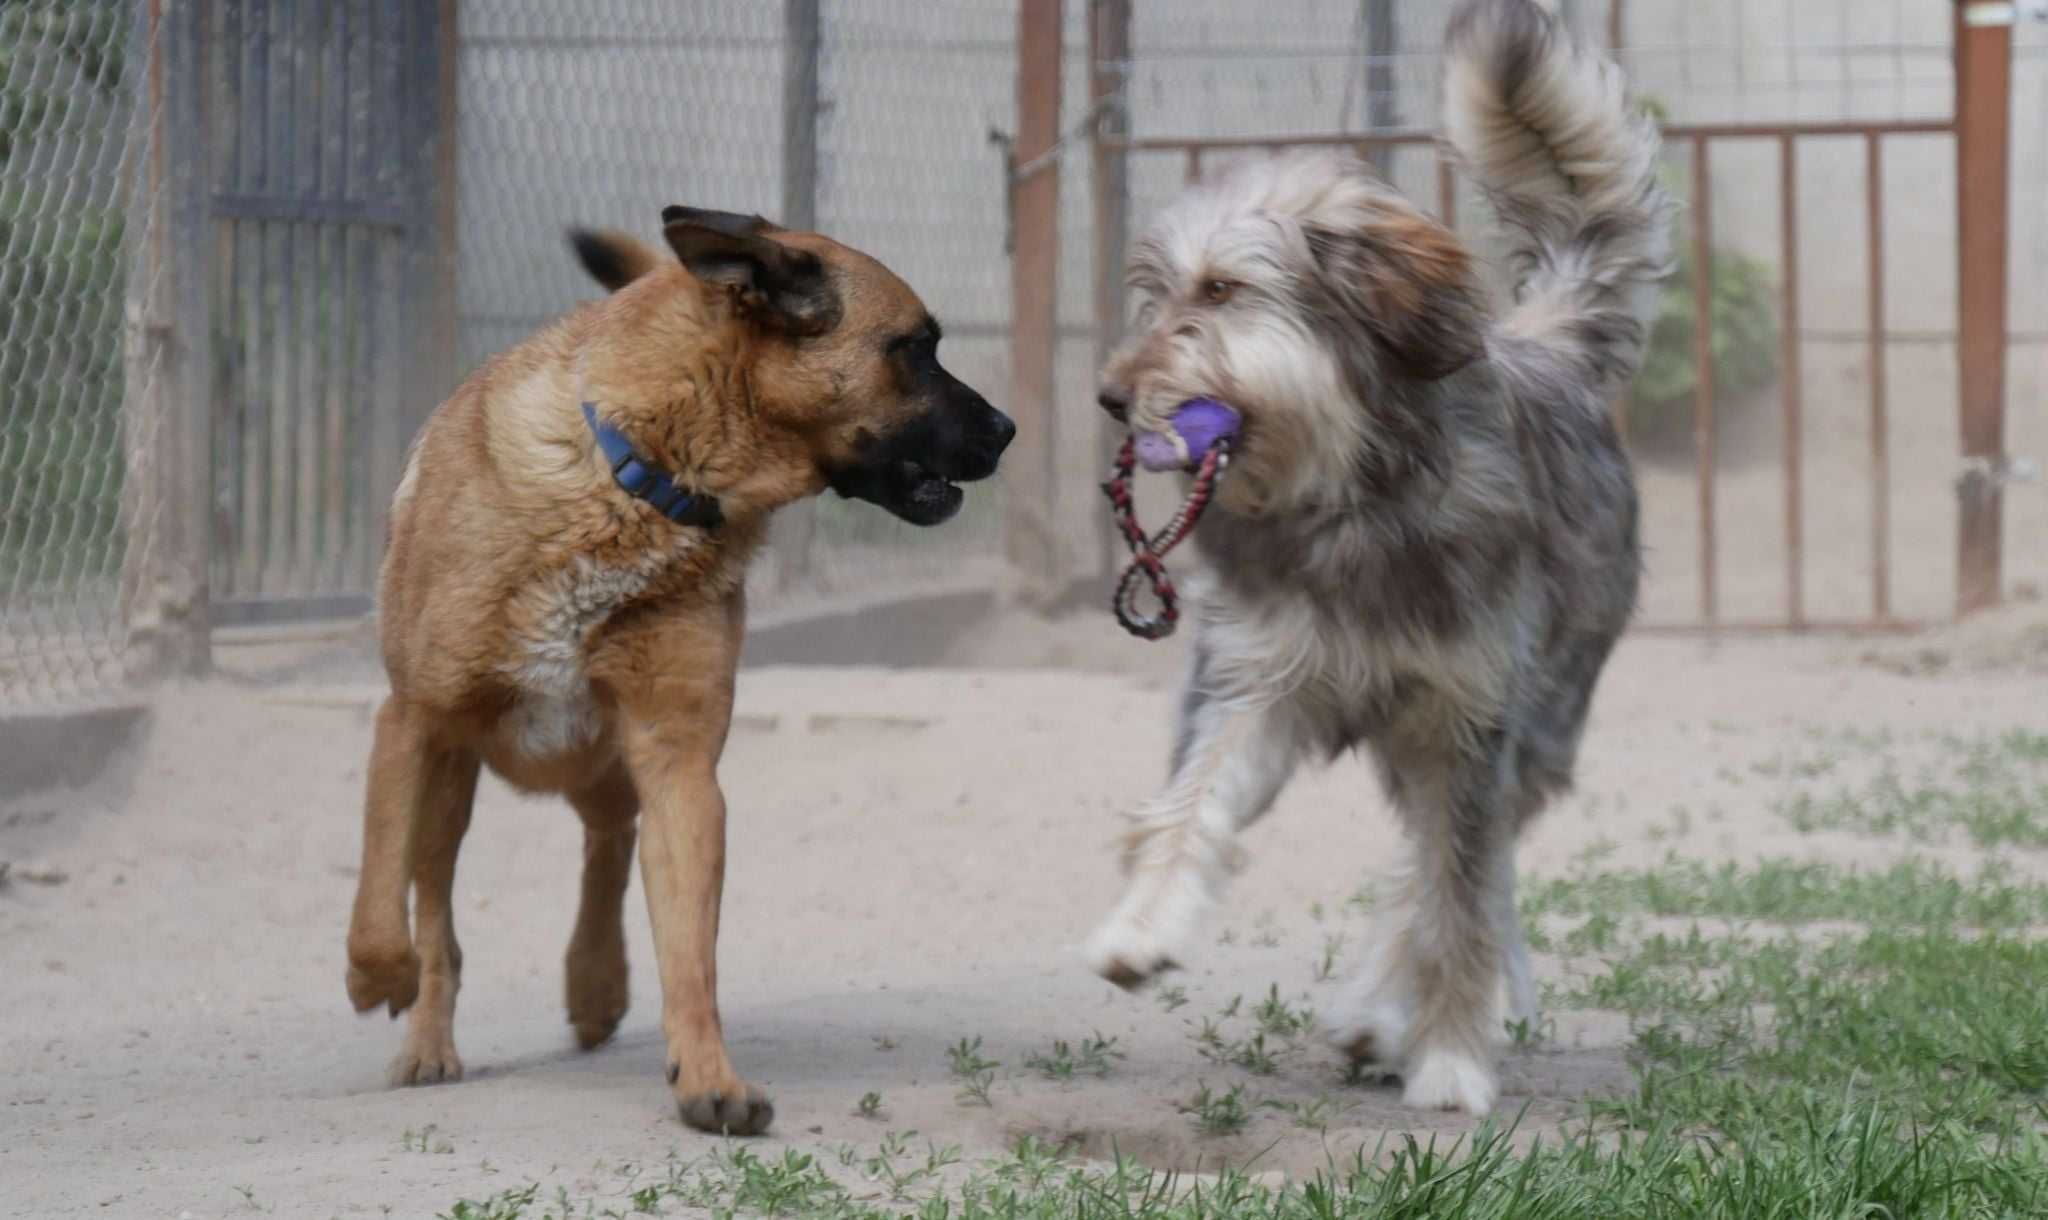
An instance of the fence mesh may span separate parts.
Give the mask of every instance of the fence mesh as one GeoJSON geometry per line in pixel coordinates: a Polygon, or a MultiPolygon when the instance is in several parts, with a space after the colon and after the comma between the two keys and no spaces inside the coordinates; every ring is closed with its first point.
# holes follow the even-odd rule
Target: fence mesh
{"type": "Polygon", "coordinates": [[[145,290],[138,251],[151,238],[147,203],[144,32],[133,5],[117,0],[53,0],[0,4],[0,704],[92,695],[124,680],[134,662],[124,624],[123,573],[145,559],[153,523],[148,509],[135,500],[124,471],[155,442],[139,411],[123,411],[156,388],[156,366],[140,345],[124,345],[124,319],[145,290]]]}
{"type": "MultiPolygon", "coordinates": [[[[1712,142],[1710,179],[1714,276],[1719,614],[1726,620],[1783,621],[1788,592],[1777,303],[1782,280],[1778,149],[1769,128],[1797,122],[1946,120],[1953,106],[1952,6],[1908,0],[1843,0],[1787,5],[1770,0],[1561,0],[1564,13],[1593,42],[1620,36],[1620,55],[1638,90],[1675,124],[1755,124],[1764,139],[1712,142]]],[[[1131,58],[1121,65],[1135,135],[1162,141],[1434,127],[1444,6],[1381,0],[1272,0],[1253,6],[1196,0],[1134,5],[1131,58]]],[[[1884,336],[1877,346],[1888,386],[1889,613],[1906,620],[1941,621],[1955,601],[1958,471],[1956,165],[1950,134],[1885,137],[1880,170],[1884,336]]],[[[1873,535],[1871,272],[1865,144],[1857,135],[1799,141],[1797,177],[1801,378],[1805,613],[1816,620],[1870,620],[1879,557],[1873,535]]],[[[1682,625],[1699,618],[1701,533],[1692,430],[1691,312],[1681,267],[1631,407],[1649,565],[1643,620],[1682,625]]],[[[2048,229],[2032,220],[2048,178],[2048,25],[2032,22],[2014,31],[2008,445],[2015,455],[2048,452],[2048,229]]],[[[2048,526],[2048,494],[2019,484],[2006,495],[2005,573],[2009,589],[2048,583],[2048,553],[2034,543],[2048,526]]],[[[1179,190],[1190,169],[1185,150],[1135,154],[1130,173],[1134,224],[1179,190]]],[[[1436,150],[1419,144],[1379,153],[1381,171],[1428,209],[1437,201],[1436,150]]],[[[1694,198],[1688,145],[1668,147],[1667,183],[1689,210],[1694,198]]],[[[1467,237],[1486,250],[1484,206],[1462,190],[1457,210],[1467,237]]],[[[1200,168],[1210,172],[1229,154],[1207,153],[1200,168]]]]}
{"type": "MultiPolygon", "coordinates": [[[[672,202],[783,218],[789,207],[810,211],[817,228],[878,257],[902,275],[943,320],[947,367],[997,400],[1007,373],[1008,296],[1002,170],[987,132],[1009,122],[1013,91],[1015,8],[997,0],[935,6],[914,0],[809,5],[722,0],[678,4],[649,0],[468,0],[462,6],[459,110],[461,340],[465,364],[511,344],[549,317],[596,291],[570,258],[561,236],[569,225],[603,224],[654,237],[661,207],[672,202]],[[815,116],[815,155],[787,139],[792,108],[815,116]],[[801,59],[813,44],[817,60],[807,74],[801,59]]],[[[871,507],[825,498],[778,514],[767,561],[756,568],[755,606],[769,613],[818,598],[990,579],[986,559],[998,554],[999,489],[975,486],[961,518],[933,532],[902,525],[871,507]]]]}
{"type": "MultiPolygon", "coordinates": [[[[998,403],[1039,419],[1040,404],[1011,404],[1007,172],[994,136],[1016,128],[1017,0],[0,0],[0,703],[99,696],[156,667],[163,631],[367,609],[386,502],[413,430],[459,376],[594,292],[562,241],[569,225],[608,225],[653,237],[668,202],[753,212],[817,226],[896,267],[945,322],[947,365],[998,403]],[[188,21],[193,52],[166,56],[158,21],[188,21]],[[204,177],[193,196],[163,197],[184,158],[204,177]]],[[[1137,138],[1191,138],[1432,126],[1443,6],[1372,0],[1135,0],[1129,55],[1105,66],[1137,138]]],[[[1674,121],[1889,120],[1946,116],[1951,93],[1949,6],[1927,2],[1624,0],[1624,62],[1674,121]]],[[[1955,181],[1948,136],[1887,140],[1883,364],[1891,377],[1896,612],[1942,617],[1955,587],[1955,181]]],[[[1854,140],[1801,146],[1802,380],[1807,402],[1810,613],[1860,612],[1869,581],[1865,190],[1861,152],[1854,140]]],[[[961,521],[917,531],[871,508],[828,498],[782,515],[757,576],[755,606],[768,615],[822,599],[993,584],[1001,577],[1004,482],[975,486],[961,521]]],[[[1108,556],[1094,489],[1105,452],[1089,391],[1096,359],[1086,0],[1065,0],[1054,439],[1057,491],[1043,507],[1066,570],[1083,575],[1108,556]]],[[[2048,228],[2031,219],[2048,185],[2048,25],[2018,30],[2013,78],[2011,451],[2048,458],[2048,228]]],[[[1726,614],[1741,618],[1779,608],[1774,369],[1765,368],[1729,410],[1720,487],[1726,614]]],[[[1768,143],[1714,150],[1714,257],[1768,303],[1780,278],[1776,162],[1768,143]]],[[[1671,445],[1639,436],[1652,564],[1651,618],[1690,615],[1697,526],[1682,426],[1671,445]]],[[[2021,486],[2006,498],[2008,585],[2048,583],[2048,494],[2021,486]]],[[[1135,226],[1182,184],[1187,159],[1169,151],[1130,157],[1128,215],[1135,226]]],[[[1386,154],[1383,169],[1419,200],[1435,200],[1434,154],[1420,147],[1386,154]]],[[[1589,38],[1610,37],[1615,0],[1560,0],[1589,38]]]]}

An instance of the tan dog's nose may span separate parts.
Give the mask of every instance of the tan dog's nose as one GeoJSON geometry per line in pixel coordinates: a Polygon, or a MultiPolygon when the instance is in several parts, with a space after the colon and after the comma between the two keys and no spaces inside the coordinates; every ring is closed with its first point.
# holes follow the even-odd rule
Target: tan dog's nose
{"type": "Polygon", "coordinates": [[[1132,399],[1132,392],[1126,387],[1106,385],[1099,390],[1098,403],[1111,417],[1119,422],[1126,422],[1132,399]]]}

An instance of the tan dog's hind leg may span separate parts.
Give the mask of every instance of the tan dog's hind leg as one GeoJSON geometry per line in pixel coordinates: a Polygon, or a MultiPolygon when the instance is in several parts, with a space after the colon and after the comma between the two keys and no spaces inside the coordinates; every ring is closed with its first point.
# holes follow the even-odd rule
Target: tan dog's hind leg
{"type": "Polygon", "coordinates": [[[628,969],[623,928],[623,900],[629,884],[639,800],[628,773],[619,766],[594,786],[569,798],[585,826],[585,846],[578,915],[565,957],[566,1010],[580,1048],[591,1050],[609,1040],[629,1007],[628,969]]]}
{"type": "Polygon", "coordinates": [[[413,877],[416,901],[416,938],[420,967],[419,998],[409,1014],[405,1042],[389,1073],[393,1085],[427,1084],[460,1079],[464,1071],[453,1040],[453,1023],[463,957],[453,927],[452,894],[457,857],[470,821],[480,760],[466,751],[431,755],[420,797],[413,877]]]}
{"type": "Polygon", "coordinates": [[[411,1006],[419,992],[420,962],[412,947],[407,899],[413,873],[418,814],[427,777],[429,748],[422,720],[395,698],[388,698],[379,710],[367,781],[362,860],[347,941],[349,965],[346,982],[351,1002],[359,1013],[385,1004],[394,1018],[411,1006]]]}

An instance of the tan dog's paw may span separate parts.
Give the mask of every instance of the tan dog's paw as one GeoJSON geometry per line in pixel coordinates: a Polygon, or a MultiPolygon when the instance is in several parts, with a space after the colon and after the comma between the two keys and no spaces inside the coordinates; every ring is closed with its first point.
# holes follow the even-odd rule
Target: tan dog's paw
{"type": "Polygon", "coordinates": [[[419,994],[421,965],[417,954],[408,946],[400,953],[375,956],[353,953],[345,982],[350,999],[357,1013],[367,1012],[381,1004],[388,1005],[390,1015],[395,1018],[413,1004],[419,994]]]}
{"type": "Polygon", "coordinates": [[[409,1034],[404,1048],[389,1067],[388,1080],[393,1087],[399,1087],[460,1081],[465,1071],[451,1039],[446,1033],[432,1036],[409,1034]]]}
{"type": "Polygon", "coordinates": [[[629,980],[622,944],[615,952],[585,956],[572,955],[567,971],[567,1011],[579,1048],[588,1051],[601,1045],[612,1037],[629,1007],[629,980]]]}
{"type": "Polygon", "coordinates": [[[767,1096],[751,1086],[741,1083],[731,1088],[705,1091],[677,1098],[679,1116],[684,1125],[709,1133],[736,1136],[754,1136],[766,1133],[774,1118],[774,1106],[767,1096]]]}

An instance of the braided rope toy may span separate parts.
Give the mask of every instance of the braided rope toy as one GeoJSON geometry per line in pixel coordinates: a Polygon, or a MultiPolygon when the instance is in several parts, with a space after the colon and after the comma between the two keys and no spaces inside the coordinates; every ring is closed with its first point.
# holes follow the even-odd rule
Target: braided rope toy
{"type": "Polygon", "coordinates": [[[1111,606],[1120,625],[1134,636],[1151,641],[1165,638],[1176,628],[1179,616],[1177,592],[1163,562],[1164,556],[1186,539],[1210,500],[1216,483],[1228,467],[1230,451],[1239,421],[1235,410],[1209,399],[1193,399],[1174,413],[1172,435],[1150,432],[1126,438],[1116,456],[1109,478],[1101,486],[1132,556],[1116,586],[1111,606]],[[1149,537],[1137,520],[1131,486],[1135,466],[1141,461],[1149,470],[1194,469],[1194,476],[1188,494],[1167,525],[1149,537]],[[1147,616],[1136,607],[1142,577],[1159,603],[1157,612],[1147,616]]]}

